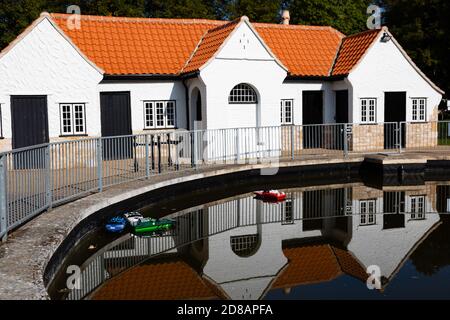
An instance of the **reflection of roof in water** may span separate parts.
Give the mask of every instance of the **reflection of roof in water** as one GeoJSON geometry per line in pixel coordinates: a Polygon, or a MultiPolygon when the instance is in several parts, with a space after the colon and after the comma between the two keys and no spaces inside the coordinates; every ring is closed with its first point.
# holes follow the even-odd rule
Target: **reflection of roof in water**
{"type": "Polygon", "coordinates": [[[131,269],[118,276],[113,278],[93,294],[92,299],[97,300],[171,300],[194,299],[218,299],[220,294],[216,288],[198,275],[196,271],[180,258],[172,258],[166,259],[150,260],[148,264],[144,264],[131,269]]]}
{"type": "MultiPolygon", "coordinates": [[[[154,300],[213,299],[224,298],[223,294],[219,288],[203,278],[187,263],[180,258],[164,258],[166,259],[151,260],[147,263],[133,268],[114,278],[109,281],[93,294],[92,299],[97,300],[154,300]]],[[[364,269],[348,251],[326,244],[309,244],[300,246],[283,249],[285,256],[289,259],[289,263],[273,284],[271,289],[296,287],[294,286],[316,283],[332,280],[343,274],[347,274],[363,281],[368,277],[364,269]]]]}
{"type": "Polygon", "coordinates": [[[330,281],[343,274],[347,274],[363,281],[366,281],[367,277],[365,270],[358,261],[354,258],[352,254],[347,251],[328,244],[322,244],[318,245],[307,245],[282,249],[289,261],[288,265],[282,273],[278,277],[273,284],[272,289],[283,288],[290,288],[296,286],[330,281]]]}

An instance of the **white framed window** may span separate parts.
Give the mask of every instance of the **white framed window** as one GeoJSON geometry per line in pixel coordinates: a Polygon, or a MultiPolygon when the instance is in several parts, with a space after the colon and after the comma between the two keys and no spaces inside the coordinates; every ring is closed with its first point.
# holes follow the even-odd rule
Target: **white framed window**
{"type": "Polygon", "coordinates": [[[85,104],[83,103],[64,103],[60,105],[60,111],[61,131],[61,135],[82,135],[86,134],[86,127],[85,104]]]}
{"type": "Polygon", "coordinates": [[[368,200],[360,200],[360,225],[364,226],[367,225],[372,225],[376,224],[376,199],[372,199],[368,200]]]}
{"type": "Polygon", "coordinates": [[[281,123],[282,125],[293,124],[293,100],[291,99],[284,99],[286,100],[281,100],[281,123]]]}
{"type": "Polygon", "coordinates": [[[421,195],[423,196],[410,196],[410,219],[413,220],[421,220],[425,219],[425,196],[421,195]]]}
{"type": "Polygon", "coordinates": [[[375,123],[376,121],[376,115],[377,99],[375,98],[362,98],[361,101],[361,123],[375,123]]]}
{"type": "Polygon", "coordinates": [[[412,101],[412,121],[425,121],[426,119],[426,109],[427,99],[425,98],[413,98],[412,101]]]}
{"type": "Polygon", "coordinates": [[[230,92],[228,100],[230,104],[256,104],[257,102],[257,96],[256,92],[250,85],[243,83],[236,85],[230,92]]]}
{"type": "Polygon", "coordinates": [[[176,105],[175,101],[144,101],[144,129],[172,128],[175,128],[176,124],[176,105]]]}

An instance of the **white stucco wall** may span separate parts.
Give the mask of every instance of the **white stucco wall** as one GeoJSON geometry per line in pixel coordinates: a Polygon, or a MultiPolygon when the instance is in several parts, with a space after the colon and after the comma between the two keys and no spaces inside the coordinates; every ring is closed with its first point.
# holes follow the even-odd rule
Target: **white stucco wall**
{"type": "Polygon", "coordinates": [[[47,95],[48,107],[49,133],[50,137],[56,137],[60,135],[59,103],[86,103],[87,133],[91,135],[98,134],[100,125],[99,108],[99,99],[96,86],[102,78],[102,74],[86,61],[76,50],[55,28],[48,20],[44,19],[0,59],[0,100],[2,111],[3,134],[5,138],[12,138],[10,103],[11,95],[47,95]]]}
{"type": "Polygon", "coordinates": [[[298,81],[287,81],[282,84],[281,95],[281,99],[293,99],[294,109],[294,124],[299,125],[303,124],[303,91],[323,91],[323,123],[335,123],[335,117],[336,113],[335,106],[335,95],[334,90],[339,90],[333,88],[333,82],[300,80],[298,81]]]}
{"type": "Polygon", "coordinates": [[[129,91],[130,93],[132,120],[132,129],[135,134],[144,132],[144,101],[155,100],[176,100],[176,126],[179,128],[186,128],[186,119],[185,90],[182,81],[130,81],[116,82],[106,81],[108,82],[102,82],[97,86],[98,94],[99,96],[100,92],[119,91],[129,91]]]}
{"type": "Polygon", "coordinates": [[[200,73],[200,78],[206,85],[206,100],[207,110],[206,119],[208,129],[253,127],[257,125],[266,126],[275,126],[280,125],[280,111],[281,85],[287,74],[285,70],[277,63],[246,23],[241,23],[226,42],[224,46],[218,53],[214,60],[209,63],[200,73]],[[240,83],[248,83],[258,92],[258,106],[250,104],[237,105],[228,103],[228,96],[233,87],[240,83]],[[257,108],[260,108],[260,119],[258,121],[257,108]]]}
{"type": "Polygon", "coordinates": [[[353,100],[354,110],[353,115],[355,123],[360,123],[361,119],[360,110],[360,98],[377,98],[377,122],[384,122],[384,92],[391,92],[400,91],[407,92],[407,108],[406,121],[412,121],[412,102],[411,98],[428,98],[427,105],[427,120],[431,120],[431,116],[437,109],[442,97],[413,67],[408,61],[395,44],[394,41],[382,42],[378,39],[374,45],[369,50],[359,65],[352,71],[348,77],[349,81],[353,87],[353,100]]]}

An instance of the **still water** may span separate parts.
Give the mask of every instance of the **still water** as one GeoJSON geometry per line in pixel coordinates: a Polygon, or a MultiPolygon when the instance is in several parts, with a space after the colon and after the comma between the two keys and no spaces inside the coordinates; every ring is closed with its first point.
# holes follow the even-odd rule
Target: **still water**
{"type": "Polygon", "coordinates": [[[266,203],[255,199],[253,193],[248,191],[228,197],[188,205],[186,201],[161,201],[142,208],[140,212],[148,216],[164,215],[176,220],[175,230],[147,237],[137,237],[129,233],[117,235],[108,234],[101,225],[88,233],[68,254],[49,290],[53,299],[324,299],[450,299],[450,216],[445,215],[450,209],[450,187],[447,182],[428,181],[409,185],[369,186],[359,181],[315,186],[290,186],[282,189],[287,195],[287,200],[280,203],[266,203]],[[68,275],[65,271],[68,265],[81,265],[81,280],[73,290],[67,289],[68,275]]]}

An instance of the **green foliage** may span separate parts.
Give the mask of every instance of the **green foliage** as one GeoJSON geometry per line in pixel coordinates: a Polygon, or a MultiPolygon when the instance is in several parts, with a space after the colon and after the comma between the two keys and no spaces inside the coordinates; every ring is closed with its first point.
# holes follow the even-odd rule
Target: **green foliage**
{"type": "Polygon", "coordinates": [[[326,1],[320,0],[293,0],[285,2],[285,6],[290,10],[291,20],[291,24],[324,25],[332,26],[347,35],[359,32],[367,29],[366,24],[368,16],[366,12],[368,6],[374,1],[366,0],[330,0],[326,1]]]}
{"type": "Polygon", "coordinates": [[[224,6],[226,13],[227,11],[228,18],[233,19],[240,17],[245,15],[249,17],[250,21],[276,23],[280,22],[280,13],[282,6],[283,1],[279,0],[233,0],[229,1],[224,1],[225,5],[224,6]]]}
{"type": "Polygon", "coordinates": [[[0,9],[0,49],[6,46],[17,36],[19,32],[25,28],[35,19],[36,19],[43,10],[46,2],[45,0],[1,0],[0,9]]]}
{"type": "Polygon", "coordinates": [[[147,2],[146,9],[148,17],[176,18],[202,18],[213,19],[217,18],[214,9],[213,5],[215,1],[195,0],[151,0],[147,2]]]}

